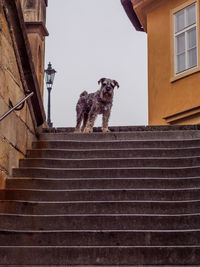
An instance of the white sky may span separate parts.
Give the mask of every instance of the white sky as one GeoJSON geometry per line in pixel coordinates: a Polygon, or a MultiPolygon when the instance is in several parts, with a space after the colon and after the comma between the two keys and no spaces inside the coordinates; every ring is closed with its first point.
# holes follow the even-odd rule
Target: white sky
{"type": "MultiPolygon", "coordinates": [[[[85,90],[89,92],[94,92],[99,89],[98,80],[103,77],[114,79],[120,84],[120,88],[115,90],[112,112],[109,124],[113,126],[128,125],[143,125],[147,124],[147,111],[148,107],[147,92],[147,40],[146,33],[136,32],[128,18],[121,4],[120,0],[49,0],[49,5],[47,11],[47,28],[50,34],[46,39],[46,68],[49,61],[51,61],[53,67],[57,71],[54,84],[51,95],[51,118],[55,127],[71,126],[75,126],[76,122],[76,114],[75,109],[80,93],[85,90]]],[[[100,115],[94,126],[101,126],[101,118],[100,115]]],[[[46,85],[45,87],[45,108],[46,106],[46,85]]]]}

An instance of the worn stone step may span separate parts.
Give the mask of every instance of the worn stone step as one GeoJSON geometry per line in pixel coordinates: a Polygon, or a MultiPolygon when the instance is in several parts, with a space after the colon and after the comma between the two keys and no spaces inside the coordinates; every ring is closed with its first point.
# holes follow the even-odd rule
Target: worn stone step
{"type": "Polygon", "coordinates": [[[8,178],[6,181],[6,188],[25,189],[42,189],[46,190],[50,189],[51,190],[56,189],[54,190],[73,189],[128,189],[126,188],[133,189],[141,189],[145,188],[156,189],[165,189],[188,188],[186,189],[195,188],[200,188],[200,177],[192,178],[193,177],[181,178],[146,178],[140,177],[142,178],[71,178],[73,179],[68,178],[64,179],[44,178],[8,178]]]}
{"type": "Polygon", "coordinates": [[[39,246],[35,247],[1,247],[0,249],[1,264],[10,265],[29,265],[56,266],[54,265],[69,266],[77,265],[84,266],[81,264],[94,266],[103,265],[109,266],[114,265],[118,266],[121,265],[132,265],[140,266],[145,264],[152,265],[161,265],[165,266],[180,265],[185,266],[200,265],[200,246],[155,246],[151,247],[143,246],[136,246],[130,247],[126,246],[110,247],[111,246],[95,247],[80,246],[74,247],[63,247],[53,246],[43,247],[39,246]]]}
{"type": "Polygon", "coordinates": [[[130,200],[167,201],[200,200],[200,188],[195,188],[193,189],[114,189],[109,189],[105,190],[105,189],[100,190],[96,189],[68,190],[40,190],[8,189],[4,189],[0,190],[0,200],[17,200],[48,201],[103,201],[119,201],[130,200]]]}
{"type": "MultiPolygon", "coordinates": [[[[150,131],[160,131],[164,132],[169,131],[191,131],[196,130],[196,131],[200,130],[200,126],[197,124],[193,124],[195,125],[162,125],[146,126],[142,125],[134,126],[128,125],[130,126],[109,126],[109,130],[112,132],[130,132],[135,131],[139,132],[150,131]]],[[[43,128],[42,131],[44,133],[73,133],[75,129],[74,127],[52,127],[50,128],[43,128]]],[[[100,133],[102,132],[101,127],[93,127],[93,131],[96,132],[100,133]]]]}
{"type": "Polygon", "coordinates": [[[200,139],[186,139],[184,140],[153,140],[155,141],[149,140],[124,140],[102,141],[81,141],[79,140],[75,141],[71,140],[65,141],[41,141],[33,142],[32,147],[34,149],[40,149],[44,148],[45,149],[49,148],[54,149],[109,149],[117,149],[122,148],[126,149],[135,148],[176,148],[197,147],[200,147],[200,139]]]}
{"type": "Polygon", "coordinates": [[[0,247],[5,245],[10,246],[55,246],[117,246],[176,246],[192,246],[197,245],[198,247],[200,236],[200,230],[172,231],[130,231],[111,231],[107,230],[95,231],[31,231],[12,231],[0,230],[0,247]]]}
{"type": "Polygon", "coordinates": [[[0,229],[13,230],[191,230],[200,229],[200,214],[176,215],[162,215],[122,214],[118,215],[114,214],[81,214],[73,215],[75,214],[59,215],[26,215],[4,214],[0,214],[0,229]]]}
{"type": "Polygon", "coordinates": [[[117,158],[122,157],[120,158],[145,157],[181,157],[200,156],[200,147],[195,147],[193,148],[150,148],[146,149],[142,148],[138,149],[132,149],[128,148],[124,149],[71,149],[35,149],[27,151],[27,158],[64,158],[68,159],[87,158],[117,158]]]}
{"type": "Polygon", "coordinates": [[[137,131],[121,132],[99,133],[95,132],[91,134],[85,134],[63,133],[46,133],[40,134],[40,140],[96,140],[94,141],[103,140],[132,140],[130,139],[136,140],[153,139],[151,140],[158,139],[189,139],[200,138],[200,131],[195,130],[187,131],[189,130],[178,131],[172,130],[174,131],[137,131]]]}
{"type": "Polygon", "coordinates": [[[27,150],[27,159],[20,160],[20,168],[13,170],[13,177],[6,180],[6,189],[0,191],[0,265],[13,266],[83,266],[132,266],[185,266],[200,265],[200,131],[200,126],[126,127],[113,127],[110,134],[101,134],[97,128],[93,134],[72,134],[73,128],[67,129],[45,129],[38,142],[33,142],[33,150],[27,150]]]}
{"type": "Polygon", "coordinates": [[[47,168],[51,165],[51,168],[97,168],[130,167],[179,167],[196,166],[200,166],[200,157],[191,157],[169,158],[164,158],[158,157],[160,158],[110,158],[100,159],[102,158],[94,159],[50,159],[46,158],[28,159],[21,159],[19,163],[19,167],[37,167],[41,168],[42,167],[47,168]]]}
{"type": "Polygon", "coordinates": [[[141,167],[107,168],[59,168],[21,168],[13,169],[13,177],[27,177],[48,178],[126,178],[153,177],[157,178],[158,177],[166,178],[191,177],[200,177],[200,167],[196,167],[154,167],[141,167]]]}
{"type": "Polygon", "coordinates": [[[64,214],[112,214],[110,213],[119,214],[124,214],[125,211],[127,215],[128,214],[179,214],[200,213],[200,200],[182,201],[82,201],[62,201],[58,202],[48,201],[36,201],[12,200],[2,200],[0,203],[0,213],[11,214],[47,215],[64,214]]]}

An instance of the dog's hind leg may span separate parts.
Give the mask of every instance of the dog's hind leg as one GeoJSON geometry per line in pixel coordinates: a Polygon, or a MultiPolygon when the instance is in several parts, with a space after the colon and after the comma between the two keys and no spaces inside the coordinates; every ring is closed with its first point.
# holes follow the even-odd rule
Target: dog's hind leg
{"type": "Polygon", "coordinates": [[[92,133],[93,131],[93,129],[94,123],[98,114],[97,113],[93,111],[94,112],[90,112],[89,115],[89,117],[85,128],[84,131],[84,133],[92,133]]]}
{"type": "Polygon", "coordinates": [[[77,112],[77,123],[75,129],[75,133],[80,133],[81,131],[81,124],[83,117],[82,113],[77,112]]]}
{"type": "Polygon", "coordinates": [[[86,126],[88,119],[88,113],[84,113],[83,118],[83,123],[81,128],[81,132],[84,132],[84,130],[86,126]]]}

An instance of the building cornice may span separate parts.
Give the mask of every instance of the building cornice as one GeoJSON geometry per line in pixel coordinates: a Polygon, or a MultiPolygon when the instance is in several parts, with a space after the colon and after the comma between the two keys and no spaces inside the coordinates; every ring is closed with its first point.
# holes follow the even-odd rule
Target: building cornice
{"type": "Polygon", "coordinates": [[[43,36],[49,36],[49,33],[46,27],[43,22],[25,22],[26,28],[28,33],[31,32],[29,33],[37,32],[35,33],[39,33],[43,36]]]}

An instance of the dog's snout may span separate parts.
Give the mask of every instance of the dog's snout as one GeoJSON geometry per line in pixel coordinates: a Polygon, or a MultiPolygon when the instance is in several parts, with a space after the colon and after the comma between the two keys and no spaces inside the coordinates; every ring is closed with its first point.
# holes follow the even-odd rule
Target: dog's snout
{"type": "Polygon", "coordinates": [[[111,87],[106,87],[106,90],[109,91],[111,90],[111,87]]]}

